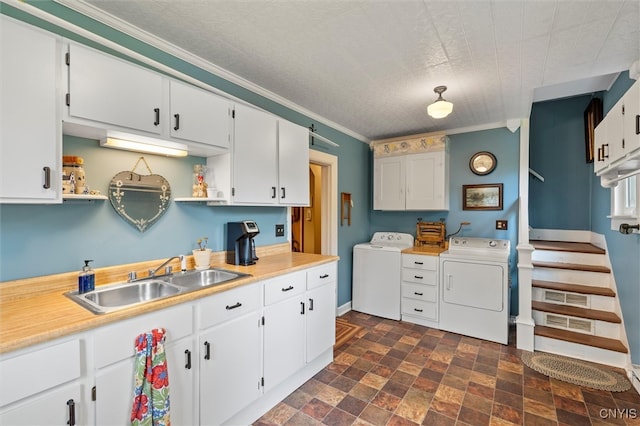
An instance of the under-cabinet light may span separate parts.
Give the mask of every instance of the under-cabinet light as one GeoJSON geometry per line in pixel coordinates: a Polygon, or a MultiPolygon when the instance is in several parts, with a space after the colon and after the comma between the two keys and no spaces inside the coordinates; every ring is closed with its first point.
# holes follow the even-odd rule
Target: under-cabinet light
{"type": "Polygon", "coordinates": [[[182,144],[170,142],[161,141],[145,142],[141,142],[110,137],[106,137],[99,142],[101,146],[112,148],[139,152],[143,152],[162,155],[178,157],[183,157],[188,155],[187,146],[182,144]]]}

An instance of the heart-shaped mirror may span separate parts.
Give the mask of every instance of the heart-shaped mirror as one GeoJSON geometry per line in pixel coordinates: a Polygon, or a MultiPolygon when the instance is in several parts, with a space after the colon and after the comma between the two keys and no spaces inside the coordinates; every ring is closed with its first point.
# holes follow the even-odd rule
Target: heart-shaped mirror
{"type": "MultiPolygon", "coordinates": [[[[170,183],[162,175],[152,174],[147,164],[150,175],[142,175],[132,171],[123,171],[116,174],[112,179],[109,185],[109,199],[116,212],[126,221],[142,232],[158,221],[166,213],[171,197],[170,183]]],[[[137,166],[140,160],[144,161],[143,156],[138,161],[137,166]]]]}

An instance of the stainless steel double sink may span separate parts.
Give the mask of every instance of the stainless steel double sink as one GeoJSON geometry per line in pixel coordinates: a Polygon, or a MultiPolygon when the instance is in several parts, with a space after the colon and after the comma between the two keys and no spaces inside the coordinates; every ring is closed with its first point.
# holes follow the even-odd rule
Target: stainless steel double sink
{"type": "Polygon", "coordinates": [[[170,297],[175,295],[182,294],[230,282],[251,275],[217,268],[189,271],[133,281],[101,286],[90,292],[80,294],[76,291],[67,292],[65,295],[89,310],[96,314],[104,314],[137,305],[170,297]]]}

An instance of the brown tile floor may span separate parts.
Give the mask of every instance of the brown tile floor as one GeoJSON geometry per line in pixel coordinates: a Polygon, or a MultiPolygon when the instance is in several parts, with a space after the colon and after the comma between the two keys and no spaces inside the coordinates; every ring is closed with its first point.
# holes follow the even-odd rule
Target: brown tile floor
{"type": "Polygon", "coordinates": [[[513,333],[508,346],[402,322],[383,319],[352,311],[342,316],[351,322],[364,326],[363,330],[335,352],[335,361],[303,385],[256,422],[256,426],[279,425],[473,425],[563,425],[640,424],[640,397],[634,389],[620,393],[600,391],[569,384],[541,375],[522,364],[513,333]]]}

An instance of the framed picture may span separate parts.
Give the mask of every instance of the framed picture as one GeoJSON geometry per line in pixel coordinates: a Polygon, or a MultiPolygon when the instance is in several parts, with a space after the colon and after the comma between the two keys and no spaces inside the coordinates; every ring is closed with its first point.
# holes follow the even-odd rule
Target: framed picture
{"type": "Polygon", "coordinates": [[[483,184],[463,185],[463,210],[503,210],[503,183],[497,183],[495,184],[483,184]]]}
{"type": "Polygon", "coordinates": [[[586,162],[591,164],[594,160],[594,150],[595,140],[594,133],[595,127],[603,120],[603,104],[601,99],[597,98],[593,98],[588,105],[584,112],[585,149],[586,155],[586,162]]]}

